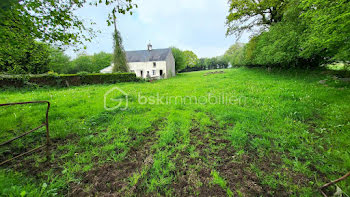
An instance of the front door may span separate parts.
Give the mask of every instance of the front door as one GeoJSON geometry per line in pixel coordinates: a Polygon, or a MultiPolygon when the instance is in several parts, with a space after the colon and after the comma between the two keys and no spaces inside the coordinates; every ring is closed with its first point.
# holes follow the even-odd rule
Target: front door
{"type": "Polygon", "coordinates": [[[163,70],[160,70],[159,72],[160,74],[161,79],[163,76],[163,70]]]}
{"type": "Polygon", "coordinates": [[[142,71],[141,69],[140,74],[143,79],[143,70],[142,71]]]}

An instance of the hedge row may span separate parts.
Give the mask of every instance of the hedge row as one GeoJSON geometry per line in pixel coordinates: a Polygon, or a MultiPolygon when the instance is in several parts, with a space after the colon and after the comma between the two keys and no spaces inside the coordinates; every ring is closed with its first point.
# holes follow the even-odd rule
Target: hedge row
{"type": "Polygon", "coordinates": [[[0,76],[0,87],[10,86],[17,87],[22,87],[27,85],[50,86],[76,86],[88,84],[103,84],[123,82],[130,82],[139,80],[134,73],[114,73],[110,74],[73,74],[55,75],[51,74],[41,75],[32,75],[0,76]]]}

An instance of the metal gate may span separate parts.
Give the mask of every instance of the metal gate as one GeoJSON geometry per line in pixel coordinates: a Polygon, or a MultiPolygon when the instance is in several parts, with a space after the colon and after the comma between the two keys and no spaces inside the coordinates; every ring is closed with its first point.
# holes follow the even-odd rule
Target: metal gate
{"type": "Polygon", "coordinates": [[[16,156],[1,162],[0,165],[0,166],[6,163],[25,155],[35,151],[42,148],[46,146],[46,149],[47,159],[49,159],[49,149],[50,143],[49,126],[48,115],[50,106],[50,102],[48,101],[29,101],[31,102],[26,102],[10,103],[0,104],[0,107],[4,106],[17,105],[33,104],[37,103],[40,104],[45,103],[47,104],[46,115],[46,120],[39,126],[29,131],[25,132],[24,133],[9,140],[0,144],[0,146],[4,146],[8,144],[33,132],[43,127],[46,127],[46,143],[40,146],[20,154],[16,156]]]}

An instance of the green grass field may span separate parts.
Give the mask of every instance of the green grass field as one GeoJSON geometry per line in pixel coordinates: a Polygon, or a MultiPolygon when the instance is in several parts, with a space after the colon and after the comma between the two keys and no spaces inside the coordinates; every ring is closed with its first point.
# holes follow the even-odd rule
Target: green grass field
{"type": "MultiPolygon", "coordinates": [[[[262,69],[226,69],[223,73],[205,75],[206,71],[180,74],[174,78],[151,82],[125,83],[113,85],[95,85],[65,88],[7,89],[0,91],[0,103],[39,100],[47,100],[52,103],[49,115],[52,145],[50,149],[50,161],[46,161],[44,150],[19,159],[0,168],[0,194],[7,196],[47,196],[60,195],[101,196],[111,194],[122,196],[166,195],[175,196],[203,195],[230,196],[320,196],[318,187],[347,173],[350,169],[350,86],[331,80],[332,77],[318,71],[303,72],[299,71],[279,72],[268,72],[262,69]],[[108,111],[104,109],[104,93],[117,86],[128,94],[128,102],[123,99],[121,107],[128,107],[123,111],[119,109],[108,111]],[[319,80],[329,79],[326,84],[320,84],[319,80]],[[158,97],[163,98],[161,103],[153,99],[158,97]]],[[[0,107],[0,138],[2,142],[41,124],[45,117],[45,105],[34,104],[29,106],[0,107]]],[[[46,130],[42,129],[8,145],[1,148],[1,161],[44,142],[46,130]]],[[[108,107],[113,107],[116,103],[109,98],[122,99],[122,95],[115,91],[107,96],[108,107]]],[[[350,179],[337,184],[343,191],[350,194],[350,179]]]]}

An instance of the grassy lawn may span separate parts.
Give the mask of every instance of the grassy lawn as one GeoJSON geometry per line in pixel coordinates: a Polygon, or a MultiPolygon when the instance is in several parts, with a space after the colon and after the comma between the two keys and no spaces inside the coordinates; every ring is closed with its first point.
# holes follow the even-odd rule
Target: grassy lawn
{"type": "MultiPolygon", "coordinates": [[[[9,89],[1,90],[0,103],[39,100],[47,100],[52,103],[49,115],[52,144],[50,148],[50,161],[46,162],[45,151],[41,151],[13,162],[0,168],[0,193],[9,196],[93,195],[100,196],[108,194],[124,195],[171,195],[182,196],[186,195],[283,196],[320,196],[318,188],[325,183],[340,177],[350,170],[350,86],[333,82],[322,84],[318,82],[328,77],[318,72],[270,72],[260,69],[239,68],[226,70],[222,73],[204,75],[207,71],[180,74],[174,78],[152,82],[126,83],[111,85],[95,85],[65,88],[9,89]],[[104,109],[104,93],[116,86],[128,94],[128,103],[122,102],[122,107],[129,106],[125,111],[118,109],[109,112],[104,109]],[[158,97],[163,98],[162,102],[151,100],[158,97]],[[194,97],[199,98],[196,104],[194,97]]],[[[45,117],[45,105],[34,104],[29,106],[1,107],[0,114],[1,142],[41,124],[45,117]]],[[[20,153],[45,141],[44,128],[30,135],[1,148],[1,162],[12,153],[20,153]]],[[[341,189],[350,195],[350,179],[337,184],[341,189]]],[[[121,94],[115,91],[106,98],[123,99],[121,94]]],[[[106,106],[113,107],[113,101],[106,106]]]]}

